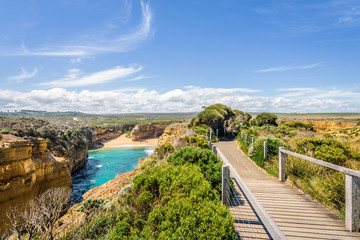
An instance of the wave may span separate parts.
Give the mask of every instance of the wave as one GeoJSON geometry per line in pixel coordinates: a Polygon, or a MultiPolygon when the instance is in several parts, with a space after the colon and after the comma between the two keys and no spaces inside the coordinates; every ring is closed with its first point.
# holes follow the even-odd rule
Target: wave
{"type": "Polygon", "coordinates": [[[155,149],[146,149],[145,152],[148,156],[154,153],[155,149]]]}
{"type": "Polygon", "coordinates": [[[97,168],[100,168],[104,165],[96,165],[97,168]]]}

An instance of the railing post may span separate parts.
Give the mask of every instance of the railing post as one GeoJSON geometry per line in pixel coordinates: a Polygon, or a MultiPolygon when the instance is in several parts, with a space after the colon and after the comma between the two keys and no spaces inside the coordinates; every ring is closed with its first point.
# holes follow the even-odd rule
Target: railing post
{"type": "Polygon", "coordinates": [[[252,145],[254,145],[255,141],[255,137],[252,137],[252,145]]]}
{"type": "Polygon", "coordinates": [[[346,228],[350,230],[350,232],[357,232],[359,231],[359,227],[360,195],[360,179],[357,177],[345,174],[346,182],[345,203],[345,224],[346,228]]]}
{"type": "Polygon", "coordinates": [[[218,135],[219,129],[216,129],[216,137],[218,137],[218,135]]]}
{"type": "Polygon", "coordinates": [[[211,141],[207,142],[209,143],[209,149],[212,150],[212,142],[211,141]]]}
{"type": "Polygon", "coordinates": [[[248,134],[246,134],[245,137],[245,145],[247,145],[248,141],[248,134]]]}
{"type": "Polygon", "coordinates": [[[210,143],[212,140],[212,130],[210,130],[210,143]]]}
{"type": "Polygon", "coordinates": [[[231,133],[233,137],[234,135],[233,126],[232,128],[231,126],[231,133]]]}
{"type": "Polygon", "coordinates": [[[285,180],[285,170],[286,158],[285,153],[284,153],[280,151],[286,148],[282,147],[279,147],[279,180],[280,182],[284,182],[285,180]]]}
{"type": "Polygon", "coordinates": [[[267,141],[265,141],[264,144],[264,159],[267,159],[267,141]]]}
{"type": "Polygon", "coordinates": [[[224,128],[224,135],[226,135],[226,131],[227,133],[225,126],[224,128]]]}
{"type": "Polygon", "coordinates": [[[229,167],[228,165],[224,165],[222,168],[222,186],[221,199],[223,204],[227,206],[229,205],[230,189],[230,172],[229,167]]]}
{"type": "Polygon", "coordinates": [[[244,138],[244,133],[245,132],[241,131],[241,138],[244,138]]]}
{"type": "Polygon", "coordinates": [[[216,146],[212,146],[212,149],[211,149],[214,153],[217,157],[217,147],[216,146]]]}

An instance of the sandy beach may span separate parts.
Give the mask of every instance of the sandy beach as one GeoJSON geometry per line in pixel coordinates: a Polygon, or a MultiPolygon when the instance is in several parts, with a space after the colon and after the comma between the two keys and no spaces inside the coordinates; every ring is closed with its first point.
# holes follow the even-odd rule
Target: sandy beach
{"type": "Polygon", "coordinates": [[[113,147],[128,146],[156,146],[158,141],[158,138],[148,139],[140,141],[134,141],[130,138],[128,138],[127,139],[126,134],[123,134],[118,137],[114,139],[104,142],[102,147],[101,148],[113,147]]]}

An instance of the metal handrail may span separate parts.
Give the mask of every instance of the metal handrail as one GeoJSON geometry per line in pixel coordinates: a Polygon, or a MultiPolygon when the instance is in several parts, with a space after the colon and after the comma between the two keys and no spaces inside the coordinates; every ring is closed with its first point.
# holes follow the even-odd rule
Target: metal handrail
{"type": "Polygon", "coordinates": [[[358,171],[351,169],[343,167],[327,162],[310,157],[296,153],[280,148],[279,151],[293,156],[298,157],[311,162],[330,168],[334,170],[342,172],[348,175],[354,176],[360,178],[360,171],[358,171]]]}
{"type": "Polygon", "coordinates": [[[310,157],[289,151],[282,147],[279,147],[279,180],[283,183],[286,179],[286,170],[285,166],[286,162],[285,154],[291,155],[308,161],[319,165],[324,166],[337,171],[345,173],[345,226],[352,232],[359,232],[360,204],[360,172],[355,170],[343,167],[327,162],[310,157]]]}

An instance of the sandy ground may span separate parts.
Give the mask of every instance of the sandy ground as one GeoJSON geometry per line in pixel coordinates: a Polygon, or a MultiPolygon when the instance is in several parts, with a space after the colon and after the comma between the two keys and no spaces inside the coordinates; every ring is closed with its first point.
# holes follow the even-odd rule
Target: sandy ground
{"type": "Polygon", "coordinates": [[[126,134],[123,134],[117,138],[104,142],[100,148],[114,147],[123,146],[156,146],[158,141],[158,138],[149,139],[138,141],[134,141],[130,138],[126,137],[126,134]]]}

